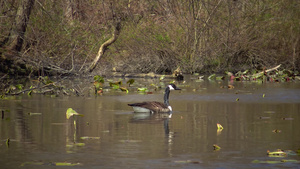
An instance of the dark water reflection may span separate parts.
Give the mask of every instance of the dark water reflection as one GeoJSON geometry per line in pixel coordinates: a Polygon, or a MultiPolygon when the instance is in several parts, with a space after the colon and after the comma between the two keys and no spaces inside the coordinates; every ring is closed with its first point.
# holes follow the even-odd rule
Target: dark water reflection
{"type": "Polygon", "coordinates": [[[235,89],[219,88],[231,82],[214,82],[190,80],[184,84],[180,84],[181,92],[173,91],[170,97],[170,103],[174,110],[172,118],[168,120],[156,116],[140,115],[133,114],[127,104],[134,102],[155,100],[162,101],[163,90],[153,91],[153,94],[145,95],[134,92],[127,94],[119,92],[105,92],[103,96],[95,97],[64,97],[52,98],[48,96],[37,95],[20,97],[9,100],[0,100],[0,110],[10,110],[0,122],[0,160],[1,168],[53,168],[53,162],[60,162],[81,163],[74,168],[295,168],[299,167],[299,163],[265,164],[253,164],[252,160],[271,161],[286,159],[300,160],[299,155],[291,155],[283,158],[267,157],[267,150],[285,149],[295,151],[300,148],[300,123],[300,84],[296,82],[290,83],[270,83],[260,84],[248,82],[234,82],[235,89]],[[66,120],[65,113],[69,106],[85,117],[77,117],[76,130],[72,119],[66,120]],[[217,131],[216,123],[221,123],[224,128],[221,132],[217,131]],[[43,165],[28,164],[21,166],[25,162],[43,162],[43,165]],[[95,137],[101,138],[81,140],[82,136],[95,137]],[[221,150],[213,151],[213,144],[219,145],[221,150]],[[9,148],[5,143],[6,138],[10,138],[9,148]],[[282,131],[279,133],[274,133],[275,128],[282,131]],[[74,143],[85,143],[85,145],[75,144],[74,143]],[[30,115],[27,113],[41,113],[30,115]]]}

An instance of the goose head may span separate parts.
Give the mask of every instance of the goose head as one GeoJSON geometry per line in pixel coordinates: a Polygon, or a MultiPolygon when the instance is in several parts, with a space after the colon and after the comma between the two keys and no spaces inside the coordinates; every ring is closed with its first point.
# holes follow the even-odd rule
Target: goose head
{"type": "Polygon", "coordinates": [[[173,90],[182,90],[176,86],[176,85],[172,83],[168,85],[166,89],[173,90]]]}

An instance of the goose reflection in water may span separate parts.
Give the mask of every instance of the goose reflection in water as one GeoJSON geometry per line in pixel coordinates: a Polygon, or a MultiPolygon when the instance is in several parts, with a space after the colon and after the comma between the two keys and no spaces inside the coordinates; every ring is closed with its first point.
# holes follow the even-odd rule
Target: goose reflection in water
{"type": "MultiPolygon", "coordinates": [[[[169,126],[169,122],[170,118],[169,117],[169,113],[155,113],[154,114],[150,113],[134,113],[132,119],[129,121],[132,123],[143,123],[154,124],[161,123],[163,121],[164,130],[166,135],[169,135],[170,133],[169,126]]],[[[171,115],[173,113],[171,112],[170,112],[171,115]]]]}

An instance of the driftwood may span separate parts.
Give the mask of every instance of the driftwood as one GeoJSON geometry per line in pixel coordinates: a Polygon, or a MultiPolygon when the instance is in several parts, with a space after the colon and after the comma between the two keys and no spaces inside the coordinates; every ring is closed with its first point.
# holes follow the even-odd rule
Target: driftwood
{"type": "Polygon", "coordinates": [[[251,76],[255,78],[256,78],[261,76],[268,72],[276,70],[281,66],[281,64],[277,66],[263,71],[255,74],[253,75],[251,76]]]}
{"type": "Polygon", "coordinates": [[[172,75],[164,75],[156,74],[151,72],[146,74],[144,73],[127,73],[115,72],[111,72],[113,73],[107,76],[111,76],[114,77],[131,78],[159,78],[172,79],[176,79],[177,77],[178,76],[172,75]]]}

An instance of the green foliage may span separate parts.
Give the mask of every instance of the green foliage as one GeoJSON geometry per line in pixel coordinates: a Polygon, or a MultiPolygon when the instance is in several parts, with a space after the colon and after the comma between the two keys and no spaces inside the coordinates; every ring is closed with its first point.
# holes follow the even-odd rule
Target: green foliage
{"type": "Polygon", "coordinates": [[[94,78],[94,82],[104,83],[104,78],[103,77],[99,75],[95,75],[94,78]]]}
{"type": "MultiPolygon", "coordinates": [[[[184,73],[201,72],[218,72],[226,70],[234,71],[241,70],[251,70],[266,66],[270,67],[282,63],[288,68],[299,69],[300,65],[299,47],[300,25],[300,15],[299,4],[298,0],[284,1],[225,1],[203,1],[199,2],[189,1],[148,1],[142,0],[137,3],[130,3],[123,1],[119,1],[111,5],[109,1],[95,1],[73,2],[74,12],[71,19],[65,16],[67,4],[62,1],[54,3],[47,1],[42,1],[35,5],[40,7],[33,8],[25,35],[24,54],[40,61],[47,62],[65,69],[70,70],[74,64],[76,70],[80,70],[93,59],[102,43],[111,37],[112,31],[111,26],[115,18],[110,11],[118,11],[114,14],[123,21],[120,34],[116,42],[107,49],[105,55],[101,60],[99,66],[100,70],[109,70],[110,66],[114,67],[125,72],[141,72],[146,73],[151,72],[160,73],[171,72],[180,65],[184,73]]],[[[0,22],[0,41],[4,42],[13,24],[17,6],[12,1],[4,1],[0,12],[4,15],[0,22]]]]}
{"type": "Polygon", "coordinates": [[[72,108],[68,108],[66,112],[66,118],[68,119],[73,116],[75,115],[79,116],[83,116],[83,115],[78,113],[74,110],[72,108]]]}

